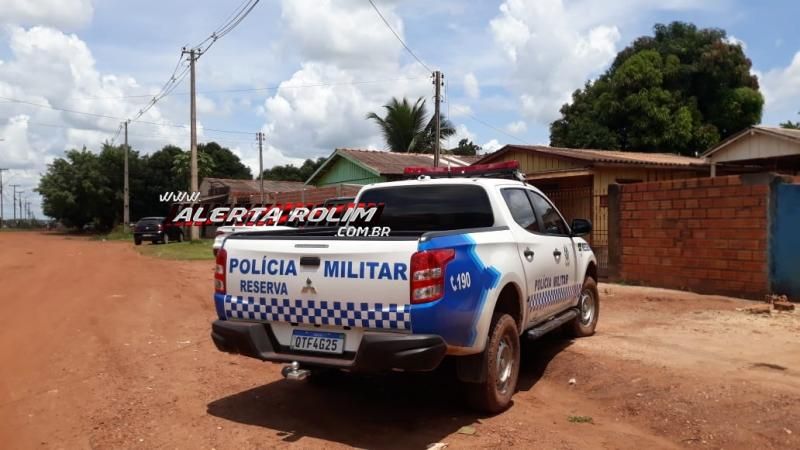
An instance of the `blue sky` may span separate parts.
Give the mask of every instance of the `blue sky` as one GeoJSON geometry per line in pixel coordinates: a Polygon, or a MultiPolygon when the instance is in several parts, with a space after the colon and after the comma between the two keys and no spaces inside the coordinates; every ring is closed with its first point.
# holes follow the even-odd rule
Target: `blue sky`
{"type": "MultiPolygon", "coordinates": [[[[615,54],[638,36],[650,33],[654,23],[684,20],[702,27],[720,27],[744,46],[767,101],[762,122],[769,124],[800,119],[800,33],[795,32],[800,3],[789,1],[754,2],[727,0],[694,1],[684,0],[569,1],[551,0],[463,1],[375,0],[388,20],[425,63],[444,72],[448,95],[442,109],[458,127],[458,137],[467,137],[489,150],[510,142],[548,143],[548,126],[572,91],[604,70],[615,54]]],[[[249,166],[258,167],[254,135],[259,129],[267,134],[266,167],[328,154],[336,147],[383,149],[377,128],[363,118],[393,96],[426,97],[431,105],[432,87],[427,72],[402,48],[365,0],[316,1],[306,0],[261,0],[250,16],[198,61],[200,141],[216,140],[232,148],[249,166]],[[212,91],[277,87],[281,89],[233,93],[207,93],[212,91]],[[242,132],[223,134],[206,128],[242,132]]],[[[156,92],[174,68],[182,46],[200,42],[231,13],[240,1],[187,1],[0,0],[0,96],[116,117],[131,117],[147,98],[121,98],[156,92]]],[[[113,135],[119,121],[0,101],[0,166],[13,168],[5,177],[31,191],[48,162],[70,148],[84,146],[94,150],[113,135]]],[[[183,128],[133,123],[129,131],[132,147],[147,154],[169,143],[187,147],[189,137],[183,128]]],[[[157,123],[186,124],[189,117],[186,81],[142,118],[157,123]]],[[[38,213],[38,199],[30,196],[38,213]]]]}

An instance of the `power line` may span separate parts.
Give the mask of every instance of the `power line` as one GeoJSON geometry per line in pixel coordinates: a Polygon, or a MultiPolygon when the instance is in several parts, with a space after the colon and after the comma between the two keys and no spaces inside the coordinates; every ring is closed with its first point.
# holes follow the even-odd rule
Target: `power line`
{"type": "Polygon", "coordinates": [[[466,115],[475,121],[485,126],[505,135],[519,141],[524,144],[526,141],[505,131],[486,122],[472,114],[468,113],[466,115]]]}
{"type": "MultiPolygon", "coordinates": [[[[49,109],[74,114],[85,115],[94,117],[110,119],[122,121],[129,120],[122,117],[87,112],[58,107],[50,105],[38,103],[7,97],[0,96],[0,99],[7,100],[8,102],[24,104],[40,108],[49,109]]],[[[177,128],[188,129],[188,125],[173,124],[168,122],[154,122],[137,119],[130,122],[133,122],[157,126],[164,126],[177,128]]],[[[238,134],[245,134],[249,135],[253,132],[246,131],[230,130],[226,130],[204,127],[204,131],[212,131],[221,133],[238,134]]]]}
{"type": "MultiPolygon", "coordinates": [[[[197,91],[196,94],[213,94],[236,93],[267,91],[272,91],[282,89],[310,88],[370,84],[406,81],[413,81],[427,79],[430,77],[425,77],[411,77],[375,80],[361,80],[345,82],[324,82],[308,84],[294,85],[283,85],[285,84],[264,87],[233,89],[215,90],[197,91]]],[[[141,98],[152,97],[154,94],[135,94],[131,95],[102,97],[77,97],[78,99],[95,100],[141,98]]],[[[171,92],[161,97],[184,95],[190,95],[190,92],[171,92]]]]}
{"type": "Polygon", "coordinates": [[[392,33],[403,46],[410,55],[421,65],[429,72],[433,72],[433,70],[424,63],[409,47],[392,27],[372,0],[368,0],[371,5],[383,22],[392,33]]]}

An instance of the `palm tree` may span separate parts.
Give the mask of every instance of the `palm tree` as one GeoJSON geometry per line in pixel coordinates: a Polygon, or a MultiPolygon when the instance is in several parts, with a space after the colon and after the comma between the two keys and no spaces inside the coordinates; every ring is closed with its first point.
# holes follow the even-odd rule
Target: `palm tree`
{"type": "MultiPolygon", "coordinates": [[[[401,101],[393,97],[389,103],[384,106],[386,113],[385,117],[381,117],[373,112],[367,114],[367,118],[375,121],[379,126],[389,149],[393,152],[414,152],[423,153],[432,152],[435,139],[435,124],[433,118],[428,119],[424,98],[420,97],[413,105],[405,97],[401,101]]],[[[450,122],[442,116],[440,123],[440,140],[455,134],[455,130],[450,122]]]]}

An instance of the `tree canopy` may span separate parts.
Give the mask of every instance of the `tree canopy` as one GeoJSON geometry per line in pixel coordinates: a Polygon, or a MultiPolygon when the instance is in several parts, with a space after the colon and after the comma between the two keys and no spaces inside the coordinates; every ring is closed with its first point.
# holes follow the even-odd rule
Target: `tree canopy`
{"type": "Polygon", "coordinates": [[[561,107],[561,117],[551,124],[551,145],[565,147],[611,149],[652,152],[669,152],[692,155],[710,148],[721,140],[760,121],[764,101],[755,75],[751,74],[751,62],[746,56],[740,44],[729,41],[725,31],[718,29],[699,29],[694,25],[678,21],[667,25],[659,24],[654,27],[654,35],[640,37],[620,52],[606,72],[573,93],[571,102],[561,107]]]}
{"type": "Polygon", "coordinates": [[[795,129],[800,130],[800,121],[794,122],[790,120],[787,120],[787,121],[780,123],[780,127],[787,129],[795,129]]]}
{"type": "Polygon", "coordinates": [[[315,160],[311,159],[306,159],[300,167],[295,166],[291,164],[282,165],[278,165],[263,171],[264,179],[274,180],[295,181],[305,182],[327,159],[326,157],[320,157],[315,160]]]}
{"type": "Polygon", "coordinates": [[[476,156],[481,149],[479,145],[475,144],[470,140],[466,138],[462,138],[459,142],[457,147],[450,150],[451,154],[463,156],[476,156]]]}
{"type": "MultiPolygon", "coordinates": [[[[64,157],[54,160],[41,178],[37,190],[43,198],[42,206],[44,214],[60,221],[67,227],[80,229],[89,224],[99,230],[107,230],[122,221],[124,172],[124,147],[105,144],[98,154],[85,149],[67,151],[64,157]]],[[[169,145],[153,153],[142,156],[136,151],[131,149],[128,156],[129,164],[130,202],[131,219],[135,220],[142,217],[163,215],[168,212],[169,205],[160,202],[159,195],[169,191],[186,191],[189,186],[188,172],[189,153],[177,147],[169,145]]],[[[199,175],[225,178],[252,179],[250,170],[228,149],[212,142],[198,145],[199,175]]]]}
{"type": "MultiPolygon", "coordinates": [[[[420,97],[412,105],[406,97],[401,100],[393,98],[383,107],[386,111],[385,116],[381,117],[373,111],[366,115],[367,119],[375,121],[380,128],[388,149],[393,152],[400,152],[429,153],[433,152],[435,140],[435,123],[433,115],[428,116],[424,97],[420,97]]],[[[440,113],[440,141],[455,134],[455,130],[450,122],[440,113]]]]}

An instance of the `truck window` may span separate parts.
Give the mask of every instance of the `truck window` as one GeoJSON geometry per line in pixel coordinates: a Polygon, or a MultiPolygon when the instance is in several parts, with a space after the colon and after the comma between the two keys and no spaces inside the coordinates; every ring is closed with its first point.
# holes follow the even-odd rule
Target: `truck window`
{"type": "Polygon", "coordinates": [[[531,191],[526,191],[535,210],[541,220],[543,231],[548,234],[557,235],[569,235],[569,229],[558,211],[551,203],[538,193],[531,191]]]}
{"type": "Polygon", "coordinates": [[[539,228],[533,208],[524,189],[503,189],[502,192],[503,197],[515,221],[523,228],[531,232],[538,232],[539,228]]]}
{"type": "Polygon", "coordinates": [[[484,189],[479,186],[458,184],[460,185],[400,186],[370,189],[364,192],[358,201],[362,203],[384,203],[384,209],[377,221],[373,220],[369,226],[389,226],[392,232],[401,231],[442,231],[458,229],[490,227],[494,225],[494,217],[489,199],[484,189]]]}

